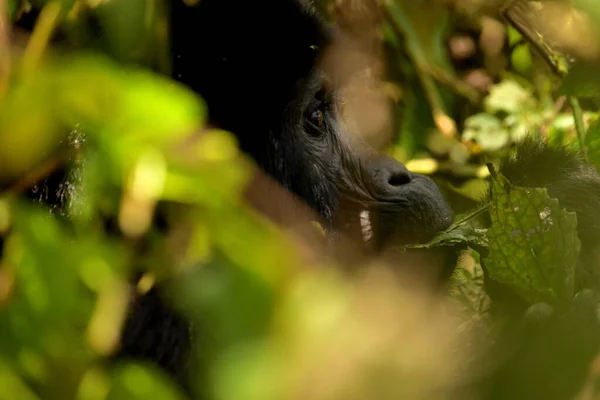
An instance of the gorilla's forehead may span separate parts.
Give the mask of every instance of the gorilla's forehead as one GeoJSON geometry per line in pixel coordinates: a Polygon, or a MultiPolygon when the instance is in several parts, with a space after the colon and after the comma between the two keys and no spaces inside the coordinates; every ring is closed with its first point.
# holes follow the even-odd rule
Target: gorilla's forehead
{"type": "Polygon", "coordinates": [[[195,6],[186,6],[181,3],[174,4],[171,11],[178,22],[171,27],[174,44],[179,45],[175,51],[177,58],[184,57],[191,53],[206,61],[235,61],[249,68],[255,69],[259,66],[267,67],[269,63],[278,64],[295,62],[310,61],[332,40],[332,29],[316,14],[309,1],[287,0],[263,0],[255,2],[244,0],[203,0],[195,6]]]}
{"type": "Polygon", "coordinates": [[[204,0],[189,8],[181,2],[171,2],[172,19],[178,22],[171,27],[174,77],[202,94],[213,109],[226,104],[230,111],[237,101],[243,102],[245,107],[260,105],[264,107],[273,107],[291,94],[298,81],[311,75],[323,52],[333,40],[333,31],[315,12],[310,1],[302,0],[204,0]],[[251,105],[247,100],[250,93],[253,99],[251,105]]]}

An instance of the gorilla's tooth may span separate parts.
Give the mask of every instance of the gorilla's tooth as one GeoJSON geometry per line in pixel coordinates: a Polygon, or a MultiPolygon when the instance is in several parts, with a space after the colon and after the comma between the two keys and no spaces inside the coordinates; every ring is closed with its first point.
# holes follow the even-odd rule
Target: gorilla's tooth
{"type": "Polygon", "coordinates": [[[371,239],[373,234],[372,229],[369,212],[368,210],[362,210],[359,215],[362,234],[365,242],[371,239]]]}

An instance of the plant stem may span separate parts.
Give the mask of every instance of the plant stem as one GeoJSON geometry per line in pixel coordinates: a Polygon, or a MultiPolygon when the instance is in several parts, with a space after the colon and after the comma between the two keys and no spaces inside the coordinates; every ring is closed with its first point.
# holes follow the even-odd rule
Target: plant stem
{"type": "Polygon", "coordinates": [[[584,144],[585,142],[585,133],[586,135],[585,129],[582,110],[579,102],[577,98],[573,96],[567,96],[573,113],[576,131],[581,148],[585,150],[584,144]]]}
{"type": "Polygon", "coordinates": [[[57,25],[62,9],[60,2],[56,1],[52,1],[44,6],[41,12],[23,56],[22,65],[22,73],[26,76],[32,72],[37,66],[44,52],[47,47],[53,32],[57,25]]]}

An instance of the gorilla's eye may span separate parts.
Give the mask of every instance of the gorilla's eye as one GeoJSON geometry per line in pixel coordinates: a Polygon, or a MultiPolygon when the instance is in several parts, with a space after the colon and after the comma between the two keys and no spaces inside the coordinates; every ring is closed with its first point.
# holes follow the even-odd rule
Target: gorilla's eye
{"type": "Polygon", "coordinates": [[[311,112],[310,118],[311,122],[315,127],[319,128],[323,128],[324,124],[324,120],[325,116],[323,111],[321,109],[317,109],[311,112]]]}
{"type": "Polygon", "coordinates": [[[308,132],[315,136],[319,136],[325,133],[326,129],[327,121],[327,116],[328,104],[326,100],[319,94],[313,98],[306,111],[305,118],[306,124],[306,128],[308,132]]]}

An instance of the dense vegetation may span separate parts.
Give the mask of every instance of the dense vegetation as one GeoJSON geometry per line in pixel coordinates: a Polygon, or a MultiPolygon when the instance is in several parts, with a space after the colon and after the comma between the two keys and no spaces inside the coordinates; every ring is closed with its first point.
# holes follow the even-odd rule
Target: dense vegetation
{"type": "Polygon", "coordinates": [[[371,76],[386,78],[348,88],[348,112],[359,116],[353,127],[366,141],[406,163],[410,169],[431,175],[445,190],[459,214],[453,226],[422,247],[450,246],[462,249],[459,265],[443,295],[410,291],[390,278],[390,271],[376,266],[348,278],[331,260],[314,256],[295,236],[275,225],[247,204],[244,193],[254,168],[228,132],[204,128],[207,112],[201,98],[166,78],[168,43],[161,0],[121,0],[0,1],[0,217],[3,251],[0,269],[0,399],[182,399],[186,397],[160,370],[142,363],[107,363],[107,358],[116,351],[131,292],[129,284],[133,271],[144,271],[135,290],[146,292],[157,282],[170,281],[169,301],[208,332],[211,347],[199,346],[197,359],[208,379],[189,380],[218,399],[507,398],[596,398],[600,336],[600,265],[586,265],[584,278],[575,270],[580,250],[576,218],[542,189],[524,189],[508,183],[492,164],[517,141],[531,134],[583,150],[590,161],[600,168],[600,78],[597,67],[600,54],[600,6],[591,0],[555,1],[432,1],[352,0],[318,1],[320,10],[374,51],[362,58],[371,76]],[[68,203],[54,214],[23,199],[23,191],[61,165],[83,161],[68,203]],[[525,300],[524,308],[509,295],[492,309],[479,263],[484,259],[491,276],[525,300]],[[159,210],[180,222],[167,233],[155,225],[159,210]],[[60,146],[85,141],[86,147],[74,158],[60,146]],[[486,231],[476,224],[477,217],[489,213],[492,227],[486,231]],[[492,201],[472,211],[487,191],[492,201]],[[36,21],[29,14],[41,9],[36,21]]]}

